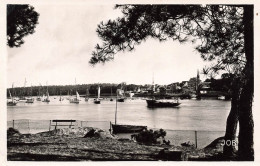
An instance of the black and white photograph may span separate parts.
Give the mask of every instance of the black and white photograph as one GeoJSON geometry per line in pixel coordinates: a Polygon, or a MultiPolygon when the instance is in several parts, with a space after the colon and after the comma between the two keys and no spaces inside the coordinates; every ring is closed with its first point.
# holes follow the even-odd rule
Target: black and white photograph
{"type": "Polygon", "coordinates": [[[15,161],[46,161],[50,162],[57,161],[69,162],[86,161],[179,161],[206,162],[247,161],[254,162],[256,158],[255,133],[255,110],[254,87],[255,45],[255,19],[259,17],[254,4],[216,4],[198,3],[194,4],[154,3],[135,4],[129,3],[89,3],[85,1],[65,3],[56,1],[60,3],[45,2],[15,3],[10,2],[5,4],[6,12],[6,85],[4,89],[6,118],[6,162],[15,161]]]}

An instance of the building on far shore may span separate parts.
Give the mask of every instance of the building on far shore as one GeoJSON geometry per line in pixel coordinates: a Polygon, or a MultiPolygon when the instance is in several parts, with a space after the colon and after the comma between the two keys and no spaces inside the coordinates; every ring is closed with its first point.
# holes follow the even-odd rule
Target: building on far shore
{"type": "Polygon", "coordinates": [[[202,82],[200,85],[200,89],[199,90],[200,94],[207,94],[210,90],[210,86],[211,82],[202,82]]]}

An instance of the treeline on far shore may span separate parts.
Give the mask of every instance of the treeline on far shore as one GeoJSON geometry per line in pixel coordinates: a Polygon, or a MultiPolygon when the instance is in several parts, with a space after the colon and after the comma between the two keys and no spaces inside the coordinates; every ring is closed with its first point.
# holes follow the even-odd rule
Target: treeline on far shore
{"type": "Polygon", "coordinates": [[[101,91],[101,95],[103,95],[107,96],[113,94],[111,95],[116,95],[117,88],[118,89],[123,89],[126,91],[135,91],[142,85],[137,85],[131,84],[127,85],[119,84],[114,84],[104,83],[102,84],[92,84],[72,85],[65,85],[41,86],[22,87],[18,87],[12,88],[7,89],[7,96],[9,96],[9,91],[11,92],[12,96],[35,96],[40,95],[40,96],[44,94],[48,91],[50,96],[57,95],[75,95],[77,90],[80,96],[81,95],[86,95],[87,91],[88,91],[90,96],[98,95],[97,94],[98,88],[100,85],[101,91]]]}
{"type": "MultiPolygon", "coordinates": [[[[142,97],[149,96],[149,92],[144,92],[151,89],[152,85],[150,84],[141,85],[123,83],[120,84],[102,83],[74,85],[60,85],[42,86],[20,87],[16,87],[7,89],[7,95],[9,98],[9,92],[14,96],[34,96],[46,94],[47,90],[51,96],[58,95],[75,95],[77,90],[80,96],[86,95],[87,91],[89,94],[89,96],[97,96],[98,87],[100,86],[101,90],[101,96],[108,96],[112,95],[115,96],[117,89],[121,89],[125,91],[137,92],[139,90],[146,90],[143,92],[134,95],[138,97],[142,97]]],[[[203,97],[217,96],[221,95],[230,96],[232,91],[231,92],[232,80],[232,76],[223,73],[221,79],[207,79],[203,82],[210,82],[210,87],[207,94],[199,94],[203,97]]],[[[187,95],[190,96],[190,94],[194,93],[193,91],[189,92],[186,92],[181,89],[175,92],[174,93],[173,87],[170,87],[171,84],[167,85],[171,92],[171,96],[183,96],[187,95]]],[[[166,91],[162,91],[159,95],[165,95],[166,91]]],[[[155,85],[158,87],[167,87],[163,85],[155,85]]]]}

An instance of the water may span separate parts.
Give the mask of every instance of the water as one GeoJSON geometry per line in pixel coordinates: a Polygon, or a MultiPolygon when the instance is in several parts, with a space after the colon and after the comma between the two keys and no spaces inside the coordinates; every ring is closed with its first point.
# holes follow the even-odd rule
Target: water
{"type": "MultiPolygon", "coordinates": [[[[181,104],[178,108],[148,108],[145,100],[139,99],[132,100],[128,99],[122,103],[118,102],[117,123],[124,124],[141,125],[145,125],[151,128],[160,128],[172,130],[188,130],[211,131],[225,131],[226,120],[230,109],[230,101],[210,100],[180,100],[181,104]]],[[[72,119],[86,121],[109,121],[114,122],[115,116],[115,100],[111,102],[109,99],[101,101],[101,104],[94,104],[92,99],[85,103],[84,98],[81,99],[80,104],[73,104],[66,100],[60,101],[58,96],[55,100],[52,95],[50,103],[40,102],[42,101],[36,101],[32,104],[28,104],[24,102],[20,102],[15,106],[7,106],[7,117],[8,121],[19,119],[44,120],[63,119],[72,119]]]]}

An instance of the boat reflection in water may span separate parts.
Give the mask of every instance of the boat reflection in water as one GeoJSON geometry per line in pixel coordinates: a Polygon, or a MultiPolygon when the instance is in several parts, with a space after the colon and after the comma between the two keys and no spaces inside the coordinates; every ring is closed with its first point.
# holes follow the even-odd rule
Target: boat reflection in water
{"type": "Polygon", "coordinates": [[[147,105],[149,108],[158,107],[176,107],[180,105],[182,103],[179,103],[179,99],[177,98],[173,99],[148,99],[146,100],[147,104],[147,105]]]}

